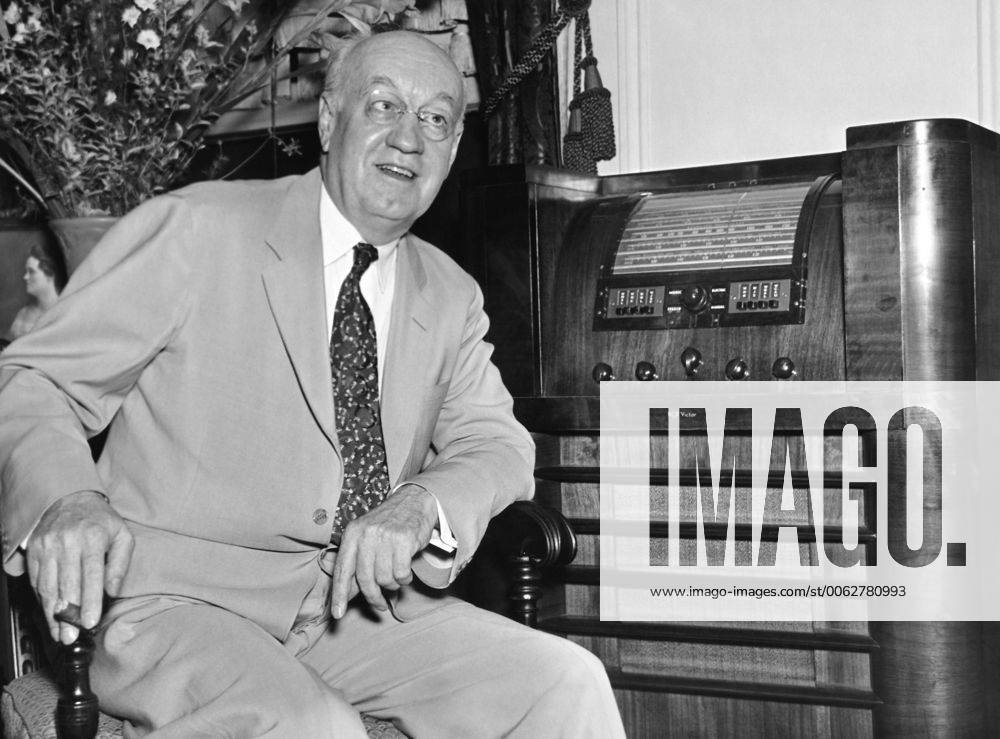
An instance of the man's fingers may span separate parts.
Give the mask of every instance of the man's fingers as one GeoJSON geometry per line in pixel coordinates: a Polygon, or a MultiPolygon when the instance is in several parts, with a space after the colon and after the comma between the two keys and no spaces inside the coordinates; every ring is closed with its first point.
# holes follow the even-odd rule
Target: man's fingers
{"type": "Polygon", "coordinates": [[[68,604],[64,601],[60,599],[57,603],[57,609],[55,615],[56,619],[60,624],[60,632],[61,638],[73,642],[78,636],[77,630],[80,626],[80,607],[75,604],[68,604]]]}
{"type": "Polygon", "coordinates": [[[53,614],[57,610],[56,603],[59,597],[58,592],[58,567],[54,558],[47,558],[39,564],[36,587],[36,591],[53,639],[58,641],[60,632],[59,624],[55,620],[53,614]]]}
{"type": "Polygon", "coordinates": [[[404,550],[397,550],[394,552],[393,565],[393,576],[396,582],[400,585],[404,585],[412,582],[412,555],[408,555],[404,550]]]}
{"type": "Polygon", "coordinates": [[[356,538],[347,536],[346,531],[336,558],[331,595],[331,614],[336,619],[341,618],[346,610],[346,605],[350,598],[349,595],[355,582],[355,564],[356,538]]]}
{"type": "MultiPolygon", "coordinates": [[[[58,598],[53,605],[53,613],[64,608],[68,603],[81,603],[81,578],[83,563],[79,549],[75,547],[66,547],[58,561],[58,571],[57,575],[58,587],[58,598]]],[[[68,624],[60,623],[59,628],[59,639],[65,644],[71,644],[77,637],[77,629],[68,624]]],[[[103,561],[99,564],[103,568],[103,561]]]]}
{"type": "Polygon", "coordinates": [[[132,538],[120,516],[112,509],[102,494],[84,490],[64,496],[47,508],[26,543],[29,574],[40,601],[53,638],[69,644],[78,637],[78,626],[93,628],[100,618],[106,575],[105,556],[118,581],[124,573],[131,555],[132,538]],[[71,603],[77,604],[80,610],[76,625],[56,622],[53,614],[71,603]]]}
{"type": "Polygon", "coordinates": [[[59,641],[67,645],[74,643],[79,635],[78,629],[70,624],[59,622],[59,641]]]}
{"type": "Polygon", "coordinates": [[[122,580],[130,562],[134,545],[134,538],[126,526],[122,525],[111,543],[104,572],[104,587],[111,596],[118,596],[122,580]]]}
{"type": "Polygon", "coordinates": [[[435,503],[431,513],[425,512],[425,495],[433,504],[433,498],[420,488],[421,496],[396,495],[389,498],[381,505],[350,522],[344,531],[334,570],[334,579],[331,597],[331,611],[334,618],[340,618],[345,611],[351,585],[354,581],[370,605],[380,611],[388,610],[388,606],[383,589],[393,591],[412,581],[412,556],[426,544],[429,533],[437,514],[435,503]]]}
{"type": "Polygon", "coordinates": [[[357,557],[355,569],[355,576],[362,593],[371,606],[377,610],[385,611],[388,607],[376,578],[375,568],[378,553],[377,549],[378,543],[372,538],[362,538],[357,548],[357,557]]]}
{"type": "Polygon", "coordinates": [[[83,574],[82,587],[82,597],[78,600],[63,598],[72,603],[79,603],[81,607],[80,621],[84,628],[93,628],[99,622],[102,606],[105,576],[105,568],[103,551],[90,550],[84,554],[82,565],[83,574]]]}
{"type": "Polygon", "coordinates": [[[383,588],[391,590],[397,590],[400,586],[395,577],[395,550],[391,551],[379,551],[376,556],[374,571],[374,576],[377,583],[383,588]]]}
{"type": "Polygon", "coordinates": [[[412,572],[411,568],[412,558],[405,546],[396,546],[387,551],[381,551],[376,565],[376,580],[384,589],[397,591],[401,586],[412,582],[412,572]]]}

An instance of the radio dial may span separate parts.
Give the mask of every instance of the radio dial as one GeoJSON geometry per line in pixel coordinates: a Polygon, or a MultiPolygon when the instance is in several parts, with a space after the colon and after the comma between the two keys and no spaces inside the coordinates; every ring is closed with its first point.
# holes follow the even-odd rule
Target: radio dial
{"type": "Polygon", "coordinates": [[[615,380],[613,369],[608,363],[600,362],[594,366],[592,373],[592,377],[596,383],[615,380]]]}
{"type": "Polygon", "coordinates": [[[641,381],[648,381],[657,380],[658,378],[654,365],[647,361],[641,361],[637,363],[635,370],[635,377],[641,381]]]}
{"type": "Polygon", "coordinates": [[[696,376],[703,363],[702,355],[700,351],[692,347],[688,347],[681,353],[681,361],[687,377],[692,378],[696,376]]]}
{"type": "Polygon", "coordinates": [[[709,300],[709,295],[707,290],[698,284],[684,289],[681,295],[681,304],[692,313],[697,313],[702,311],[708,306],[709,300]]]}
{"type": "Polygon", "coordinates": [[[750,375],[748,362],[741,358],[734,358],[729,361],[725,368],[725,376],[730,380],[746,380],[750,375]]]}
{"type": "Polygon", "coordinates": [[[780,357],[772,364],[772,374],[776,379],[783,380],[788,380],[797,374],[794,363],[789,357],[780,357]]]}

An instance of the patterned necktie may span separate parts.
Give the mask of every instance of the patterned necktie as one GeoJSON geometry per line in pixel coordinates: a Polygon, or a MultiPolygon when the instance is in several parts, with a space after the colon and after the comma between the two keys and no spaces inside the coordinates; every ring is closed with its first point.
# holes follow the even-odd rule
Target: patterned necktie
{"type": "Polygon", "coordinates": [[[342,285],[336,305],[330,347],[330,354],[337,429],[343,464],[343,486],[333,526],[332,542],[338,544],[346,523],[381,504],[390,489],[380,413],[376,334],[372,314],[360,291],[360,278],[370,264],[378,258],[378,251],[370,244],[360,243],[354,247],[354,264],[342,285]]]}

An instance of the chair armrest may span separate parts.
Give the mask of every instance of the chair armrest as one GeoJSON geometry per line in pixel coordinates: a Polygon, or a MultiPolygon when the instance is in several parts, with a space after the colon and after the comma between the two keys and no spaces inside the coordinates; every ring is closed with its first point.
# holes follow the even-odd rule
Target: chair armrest
{"type": "Polygon", "coordinates": [[[486,536],[495,545],[505,561],[510,579],[508,598],[512,601],[515,620],[534,628],[537,623],[538,600],[541,594],[541,568],[565,566],[573,560],[577,552],[576,538],[567,520],[558,510],[530,501],[516,501],[491,520],[486,536]]]}
{"type": "Polygon", "coordinates": [[[65,645],[60,642],[57,646],[57,663],[54,667],[60,694],[56,709],[56,730],[58,739],[91,739],[97,735],[99,716],[98,698],[90,689],[89,669],[94,651],[93,632],[79,625],[80,607],[72,604],[56,614],[56,619],[76,626],[79,630],[79,637],[71,644],[65,645]]]}

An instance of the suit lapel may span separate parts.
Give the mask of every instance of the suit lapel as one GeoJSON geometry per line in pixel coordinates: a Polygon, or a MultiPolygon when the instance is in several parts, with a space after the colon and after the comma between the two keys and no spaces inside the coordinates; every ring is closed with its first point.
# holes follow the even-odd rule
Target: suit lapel
{"type": "MultiPolygon", "coordinates": [[[[318,170],[312,170],[291,187],[266,241],[277,258],[262,274],[269,305],[305,399],[318,425],[339,454],[339,444],[337,440],[324,306],[325,297],[318,209],[321,181],[318,170]]],[[[396,266],[395,287],[381,396],[383,430],[390,480],[395,484],[409,463],[413,436],[422,408],[419,401],[427,387],[425,376],[432,356],[429,335],[434,325],[433,309],[426,294],[427,276],[415,247],[405,235],[400,241],[396,266]]]]}
{"type": "Polygon", "coordinates": [[[334,448],[339,450],[335,429],[332,384],[328,351],[329,338],[326,333],[324,274],[318,210],[321,182],[318,168],[296,181],[290,188],[272,229],[265,238],[277,259],[263,271],[263,281],[269,305],[302,392],[316,421],[334,448]]]}
{"type": "Polygon", "coordinates": [[[430,365],[430,334],[434,324],[432,307],[425,292],[427,277],[415,247],[405,235],[398,246],[394,294],[382,392],[382,410],[383,430],[390,479],[395,485],[409,462],[414,432],[422,409],[419,401],[426,389],[425,375],[430,365]]]}

